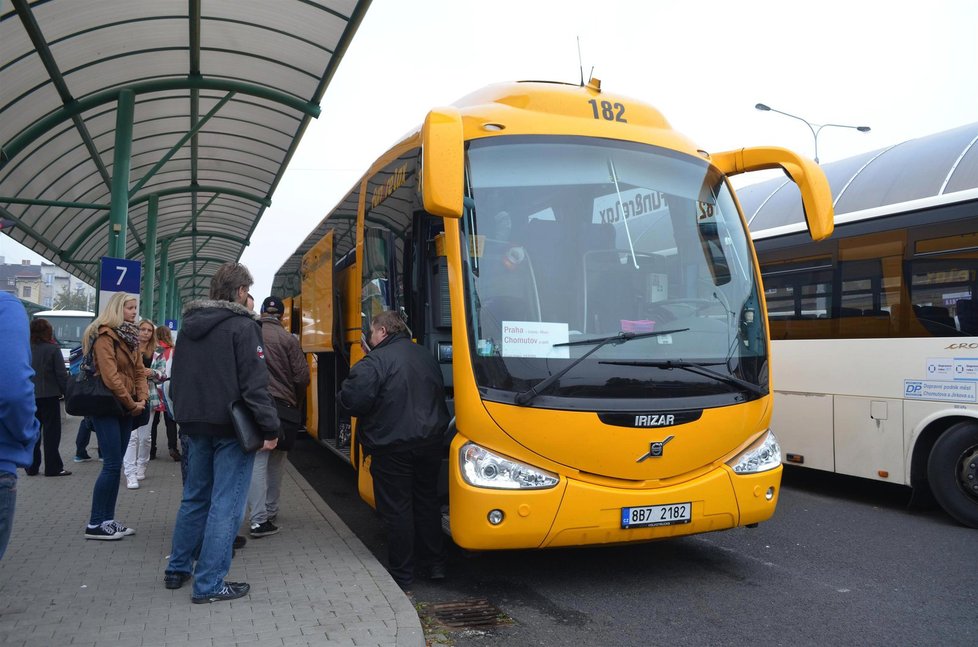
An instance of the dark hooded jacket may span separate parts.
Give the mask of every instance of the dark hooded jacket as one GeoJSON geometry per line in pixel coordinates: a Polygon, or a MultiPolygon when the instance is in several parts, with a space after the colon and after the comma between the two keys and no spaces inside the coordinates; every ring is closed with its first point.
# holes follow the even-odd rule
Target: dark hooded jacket
{"type": "Polygon", "coordinates": [[[415,344],[405,334],[399,333],[386,338],[352,367],[348,378],[344,381],[340,395],[340,404],[358,418],[357,435],[367,454],[383,454],[440,443],[449,422],[444,385],[440,368],[433,356],[424,348],[415,344]]]}
{"type": "Polygon", "coordinates": [[[251,312],[239,304],[221,300],[197,300],[188,304],[183,313],[183,320],[173,354],[170,389],[175,419],[187,434],[226,437],[235,437],[227,405],[242,398],[251,411],[266,440],[276,438],[279,426],[277,414],[268,390],[269,376],[265,362],[261,331],[251,312]]]}

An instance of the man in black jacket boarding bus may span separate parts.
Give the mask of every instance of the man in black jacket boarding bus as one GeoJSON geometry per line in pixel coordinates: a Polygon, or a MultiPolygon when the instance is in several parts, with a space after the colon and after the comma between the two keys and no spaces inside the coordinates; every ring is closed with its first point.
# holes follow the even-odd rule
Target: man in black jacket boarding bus
{"type": "Polygon", "coordinates": [[[270,451],[276,447],[279,420],[268,389],[269,380],[260,328],[245,304],[253,279],[246,267],[238,263],[224,263],[211,279],[210,299],[194,301],[185,307],[181,329],[173,354],[170,392],[176,420],[188,438],[188,464],[182,499],[174,527],[172,549],[164,580],[167,589],[177,589],[193,575],[192,603],[202,603],[235,599],[248,594],[249,584],[225,581],[232,559],[232,543],[241,524],[256,453],[245,453],[237,439],[228,411],[229,403],[243,399],[265,437],[261,451],[270,451]]]}
{"type": "Polygon", "coordinates": [[[449,421],[443,380],[438,364],[429,352],[411,341],[403,320],[392,310],[375,315],[371,323],[367,355],[353,366],[340,392],[340,404],[358,419],[357,435],[366,455],[371,456],[371,471],[377,510],[384,523],[388,537],[388,570],[402,589],[408,590],[413,583],[415,566],[425,570],[430,579],[444,578],[444,559],[437,482],[442,455],[442,438],[449,421]]]}

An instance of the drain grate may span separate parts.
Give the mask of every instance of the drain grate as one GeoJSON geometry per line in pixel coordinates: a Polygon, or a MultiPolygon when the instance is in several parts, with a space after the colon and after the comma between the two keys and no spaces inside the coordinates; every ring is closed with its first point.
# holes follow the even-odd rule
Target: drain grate
{"type": "Polygon", "coordinates": [[[437,603],[431,604],[426,610],[437,623],[449,629],[473,629],[512,624],[512,619],[485,599],[472,599],[460,601],[437,603]]]}

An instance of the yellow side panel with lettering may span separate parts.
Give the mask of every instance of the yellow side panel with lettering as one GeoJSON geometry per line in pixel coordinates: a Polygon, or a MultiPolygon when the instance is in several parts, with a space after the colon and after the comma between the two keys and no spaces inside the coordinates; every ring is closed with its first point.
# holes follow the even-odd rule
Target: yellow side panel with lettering
{"type": "Polygon", "coordinates": [[[302,318],[301,335],[301,347],[306,352],[330,352],[334,351],[332,333],[334,328],[333,315],[333,231],[329,230],[303,257],[301,267],[301,314],[302,318]]]}

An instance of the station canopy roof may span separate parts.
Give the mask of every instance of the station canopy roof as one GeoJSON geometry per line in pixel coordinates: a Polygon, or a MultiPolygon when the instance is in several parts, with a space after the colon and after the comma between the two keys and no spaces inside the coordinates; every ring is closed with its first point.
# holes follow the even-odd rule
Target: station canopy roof
{"type": "MultiPolygon", "coordinates": [[[[846,215],[873,209],[907,210],[940,204],[944,202],[978,199],[978,123],[972,123],[949,130],[907,141],[886,148],[821,165],[831,187],[837,223],[845,219],[846,215]]],[[[752,233],[805,223],[798,188],[789,180],[780,178],[738,188],[737,194],[752,233]]]]}
{"type": "Polygon", "coordinates": [[[158,200],[157,243],[166,247],[184,295],[205,294],[210,277],[221,262],[239,259],[283,175],[309,120],[318,116],[320,101],[369,4],[367,0],[114,0],[15,0],[1,5],[0,36],[0,215],[18,222],[10,236],[70,272],[95,283],[99,260],[109,249],[109,218],[120,90],[134,92],[125,256],[132,259],[145,259],[149,202],[158,200]]]}

